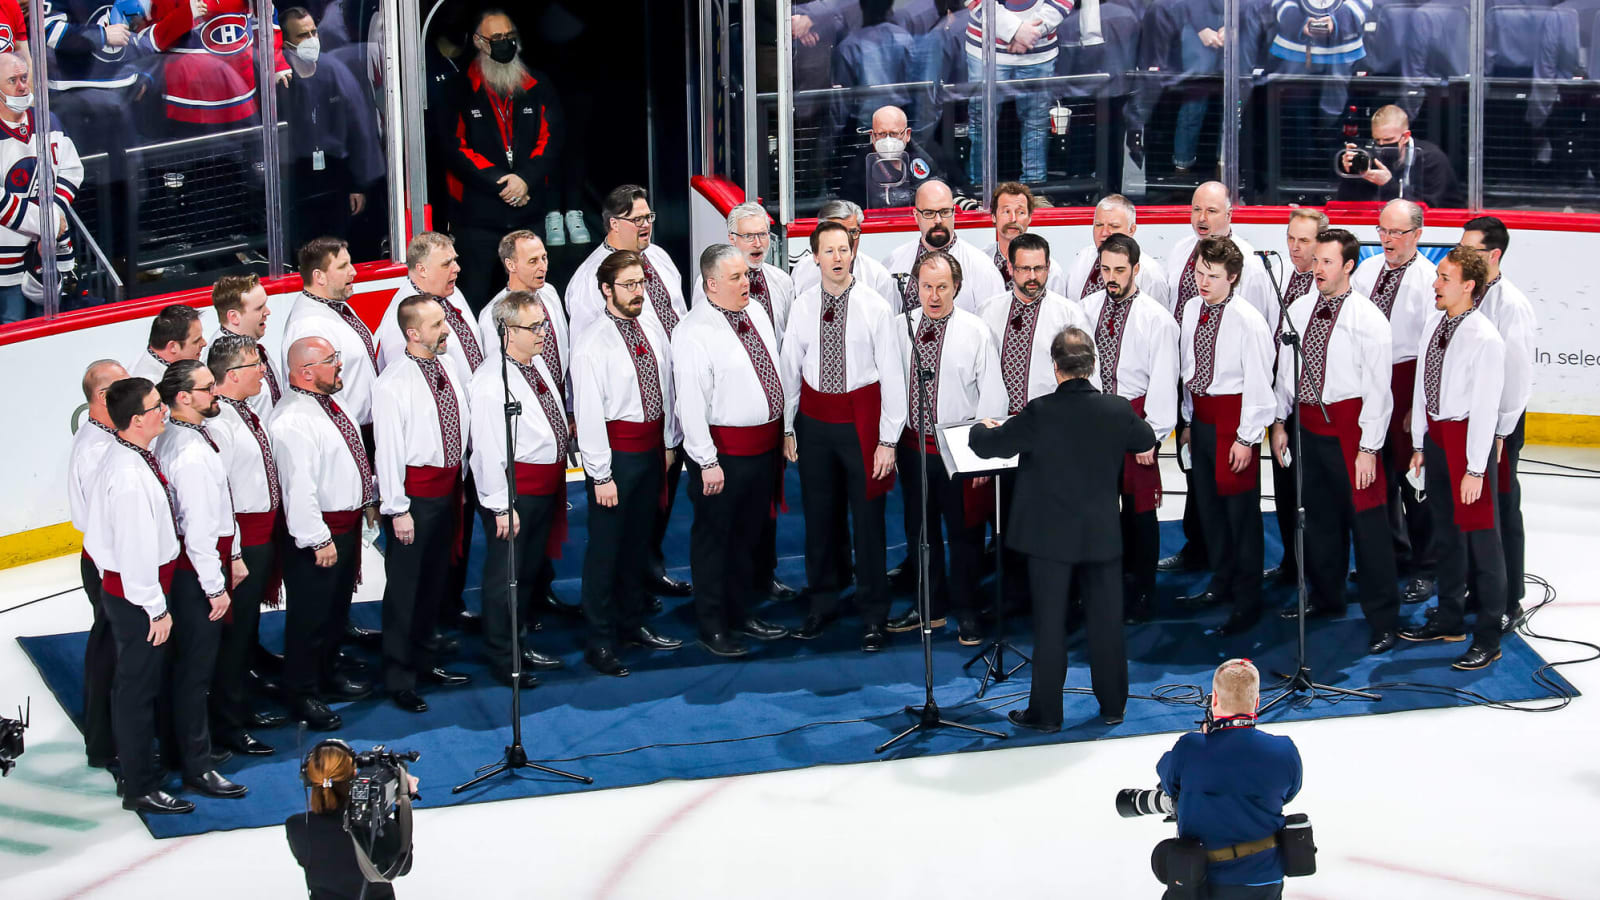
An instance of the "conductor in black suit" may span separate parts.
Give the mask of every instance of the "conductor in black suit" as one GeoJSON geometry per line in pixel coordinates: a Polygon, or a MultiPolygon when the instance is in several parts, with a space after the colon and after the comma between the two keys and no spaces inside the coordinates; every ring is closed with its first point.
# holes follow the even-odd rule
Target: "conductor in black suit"
{"type": "Polygon", "coordinates": [[[1158,445],[1153,431],[1125,398],[1099,392],[1088,380],[1095,368],[1095,344],[1084,330],[1069,326],[1053,339],[1050,349],[1058,385],[1053,393],[1037,397],[1002,425],[986,419],[969,432],[970,446],[977,455],[989,459],[1020,455],[1018,482],[1004,535],[1009,549],[1026,554],[1034,609],[1035,643],[1029,708],[1010,712],[1009,717],[1016,725],[1046,732],[1058,732],[1063,720],[1062,690],[1066,673],[1065,620],[1069,594],[1076,585],[1084,605],[1093,688],[1106,724],[1121,723],[1129,688],[1123,630],[1121,570],[1121,535],[1116,523],[1124,453],[1145,453],[1158,445]]]}

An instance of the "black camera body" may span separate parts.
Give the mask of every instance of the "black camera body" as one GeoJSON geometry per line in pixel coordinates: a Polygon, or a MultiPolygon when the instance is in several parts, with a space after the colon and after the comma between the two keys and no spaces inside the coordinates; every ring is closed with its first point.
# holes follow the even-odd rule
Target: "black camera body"
{"type": "Polygon", "coordinates": [[[0,777],[7,776],[16,763],[16,759],[24,753],[25,747],[23,733],[28,728],[31,717],[31,698],[26,712],[19,708],[19,716],[16,720],[0,716],[0,777]]]}
{"type": "Polygon", "coordinates": [[[392,821],[403,791],[409,796],[405,780],[407,763],[416,762],[421,756],[416,750],[402,753],[391,752],[380,745],[369,751],[353,754],[356,771],[350,783],[345,813],[345,828],[352,833],[364,832],[369,836],[382,831],[387,823],[392,821]]]}
{"type": "Polygon", "coordinates": [[[1393,171],[1400,164],[1402,152],[1399,144],[1381,145],[1369,139],[1342,148],[1336,152],[1334,160],[1334,172],[1341,177],[1354,179],[1361,178],[1363,174],[1372,169],[1374,161],[1393,171]],[[1348,156],[1350,160],[1349,170],[1344,167],[1344,160],[1348,156]]]}

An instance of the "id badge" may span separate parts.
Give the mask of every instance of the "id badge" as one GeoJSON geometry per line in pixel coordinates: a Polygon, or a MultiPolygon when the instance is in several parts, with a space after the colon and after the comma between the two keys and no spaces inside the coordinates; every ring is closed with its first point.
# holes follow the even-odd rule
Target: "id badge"
{"type": "Polygon", "coordinates": [[[318,149],[314,150],[311,158],[313,171],[322,171],[326,169],[326,164],[324,151],[318,149]]]}

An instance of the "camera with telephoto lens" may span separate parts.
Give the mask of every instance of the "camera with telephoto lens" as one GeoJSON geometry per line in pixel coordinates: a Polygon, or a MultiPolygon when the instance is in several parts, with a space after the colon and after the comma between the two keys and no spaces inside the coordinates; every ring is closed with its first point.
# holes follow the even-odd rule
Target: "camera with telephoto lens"
{"type": "Polygon", "coordinates": [[[23,734],[28,727],[31,716],[31,698],[28,703],[28,711],[24,712],[22,708],[18,709],[19,716],[15,720],[0,715],[0,776],[7,776],[16,763],[16,759],[24,753],[25,748],[23,734]]]}
{"type": "Polygon", "coordinates": [[[1118,791],[1115,800],[1116,809],[1119,815],[1125,818],[1159,814],[1167,816],[1175,815],[1174,798],[1159,788],[1153,789],[1145,789],[1129,788],[1118,791]]]}
{"type": "Polygon", "coordinates": [[[1401,147],[1397,144],[1380,145],[1371,139],[1342,147],[1334,154],[1334,170],[1337,175],[1344,178],[1357,179],[1372,168],[1375,160],[1386,168],[1393,170],[1399,165],[1401,158],[1401,147]],[[1344,160],[1348,156],[1351,162],[1347,171],[1344,165],[1344,160]]]}

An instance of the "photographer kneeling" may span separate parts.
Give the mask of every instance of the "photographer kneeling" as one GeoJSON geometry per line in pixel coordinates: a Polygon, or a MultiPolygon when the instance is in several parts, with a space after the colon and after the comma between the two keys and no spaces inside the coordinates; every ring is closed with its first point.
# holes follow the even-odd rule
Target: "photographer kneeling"
{"type": "MultiPolygon", "coordinates": [[[[327,740],[315,746],[303,761],[302,777],[310,789],[309,812],[292,815],[285,822],[287,840],[299,865],[305,870],[310,900],[377,900],[396,897],[391,883],[369,877],[360,856],[364,853],[375,876],[388,879],[409,873],[412,863],[408,804],[403,825],[388,814],[388,803],[381,815],[385,823],[375,831],[361,809],[352,810],[351,787],[358,774],[358,756],[343,741],[327,740]]],[[[400,765],[390,770],[402,776],[409,796],[415,796],[419,782],[400,765]]],[[[362,757],[379,756],[382,748],[362,757]]]]}
{"type": "MultiPolygon", "coordinates": [[[[1298,751],[1289,737],[1266,734],[1255,729],[1259,700],[1259,673],[1248,659],[1231,659],[1220,665],[1214,673],[1212,702],[1202,732],[1184,734],[1156,766],[1162,790],[1173,798],[1181,844],[1197,841],[1204,847],[1205,879],[1198,891],[1191,894],[1168,892],[1169,897],[1189,896],[1229,900],[1274,900],[1281,897],[1286,869],[1285,852],[1297,853],[1303,847],[1282,848],[1279,833],[1286,825],[1282,807],[1299,793],[1303,769],[1298,751]]],[[[1292,861],[1287,874],[1310,874],[1298,860],[1292,861]]]]}

